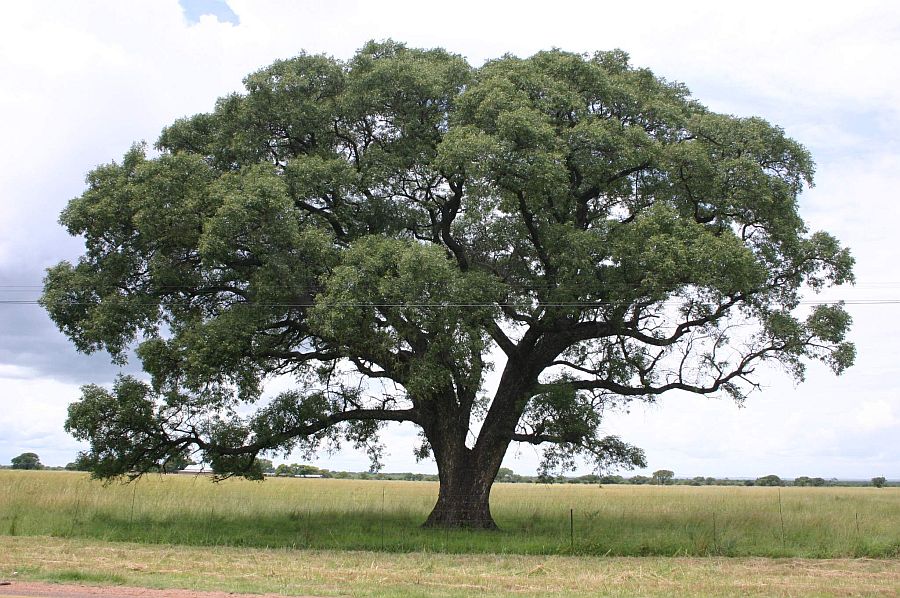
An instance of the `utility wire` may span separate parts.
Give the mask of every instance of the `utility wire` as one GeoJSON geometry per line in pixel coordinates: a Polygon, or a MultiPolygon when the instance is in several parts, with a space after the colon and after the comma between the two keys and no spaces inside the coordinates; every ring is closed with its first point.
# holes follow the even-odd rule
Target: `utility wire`
{"type": "MultiPolygon", "coordinates": [[[[867,281],[854,283],[847,288],[859,289],[866,288],[900,288],[900,281],[867,281]]],[[[22,291],[33,290],[43,290],[44,284],[0,284],[0,290],[22,291]]],[[[166,285],[161,285],[153,288],[164,290],[173,290],[186,289],[191,288],[186,286],[166,285]]],[[[559,285],[543,284],[539,282],[535,282],[528,286],[533,289],[548,288],[555,288],[559,285]]],[[[641,285],[633,284],[620,284],[610,283],[610,286],[621,288],[637,288],[641,285]]],[[[323,289],[325,286],[313,286],[307,287],[306,290],[316,290],[323,289]]]]}
{"type": "MultiPolygon", "coordinates": [[[[335,307],[390,308],[476,308],[507,307],[529,309],[540,307],[549,308],[598,308],[621,305],[621,302],[607,301],[552,301],[530,304],[526,301],[519,303],[509,301],[501,302],[463,302],[457,303],[435,302],[323,302],[317,303],[236,301],[225,307],[239,306],[254,306],[264,308],[306,308],[318,305],[335,307]]],[[[804,306],[842,305],[891,305],[900,304],[900,298],[850,298],[845,296],[831,299],[814,299],[802,300],[797,303],[804,306]]],[[[43,290],[43,285],[25,284],[0,284],[0,296],[15,293],[33,293],[43,290]]],[[[861,290],[889,290],[900,287],[900,281],[873,281],[857,283],[854,287],[861,290]]],[[[40,305],[37,299],[2,298],[0,305],[40,305]]],[[[538,284],[530,284],[519,290],[523,293],[559,290],[556,286],[538,284]]],[[[624,283],[607,285],[605,289],[615,291],[639,291],[642,285],[624,283]]],[[[313,294],[325,291],[324,287],[316,285],[300,289],[293,289],[295,293],[304,293],[313,294]]],[[[158,292],[174,292],[191,290],[183,286],[160,286],[153,289],[158,292]]],[[[189,297],[161,302],[167,305],[189,305],[193,303],[189,297]]],[[[96,302],[56,301],[54,305],[96,305],[96,302]]],[[[662,306],[683,305],[685,302],[671,299],[655,303],[662,306]]],[[[157,302],[139,302],[146,306],[157,302]]]]}
{"type": "MultiPolygon", "coordinates": [[[[570,302],[540,302],[530,305],[503,302],[491,303],[386,303],[364,302],[308,303],[272,303],[243,301],[232,303],[224,307],[247,306],[282,308],[294,308],[319,306],[340,307],[422,308],[476,308],[499,307],[520,307],[595,308],[620,305],[614,302],[588,302],[584,303],[570,302]]],[[[887,305],[900,304],[900,299],[834,299],[832,300],[811,300],[798,302],[799,305],[812,306],[835,305],[887,305]]],[[[0,305],[40,305],[39,300],[0,300],[0,305]]],[[[55,301],[50,303],[56,305],[98,305],[96,302],[55,301]]],[[[656,305],[682,305],[682,302],[670,301],[663,301],[656,305]]],[[[189,301],[179,302],[183,305],[190,305],[189,301]]],[[[143,305],[152,305],[156,303],[147,302],[143,305]]],[[[173,302],[163,302],[170,305],[173,302]]]]}

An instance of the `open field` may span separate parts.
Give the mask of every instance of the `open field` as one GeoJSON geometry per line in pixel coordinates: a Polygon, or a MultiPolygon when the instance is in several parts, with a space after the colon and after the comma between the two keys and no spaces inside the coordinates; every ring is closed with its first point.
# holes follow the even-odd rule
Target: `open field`
{"type": "Polygon", "coordinates": [[[900,556],[900,488],[791,488],[604,486],[563,485],[555,486],[496,484],[492,497],[492,510],[502,531],[485,532],[424,530],[419,527],[435,500],[437,484],[424,482],[385,482],[314,479],[271,479],[261,483],[234,479],[215,485],[205,478],[186,476],[152,476],[130,485],[99,483],[80,473],[0,471],[0,536],[39,536],[194,546],[236,546],[398,552],[626,556],[716,556],[824,558],[900,556]]]}
{"type": "Polygon", "coordinates": [[[265,592],[327,596],[389,597],[538,596],[866,596],[896,596],[900,591],[900,561],[893,559],[793,559],[661,557],[593,557],[505,555],[452,555],[417,552],[400,554],[364,551],[300,551],[281,549],[167,546],[41,537],[0,537],[0,579],[32,580],[239,592],[265,592]]]}

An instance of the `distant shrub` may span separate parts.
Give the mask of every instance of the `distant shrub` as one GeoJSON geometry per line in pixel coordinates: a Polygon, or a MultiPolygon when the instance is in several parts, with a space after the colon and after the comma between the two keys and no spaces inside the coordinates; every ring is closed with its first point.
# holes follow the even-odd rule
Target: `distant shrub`
{"type": "Polygon", "coordinates": [[[12,469],[40,470],[44,468],[43,464],[41,464],[39,457],[36,453],[30,452],[26,452],[12,458],[11,463],[12,469]]]}
{"type": "Polygon", "coordinates": [[[666,485],[672,483],[674,476],[674,472],[670,470],[661,469],[653,472],[652,476],[652,480],[654,484],[661,485],[666,485]]]}
{"type": "Polygon", "coordinates": [[[784,483],[779,476],[772,474],[755,479],[754,485],[759,486],[783,486],[784,483]]]}

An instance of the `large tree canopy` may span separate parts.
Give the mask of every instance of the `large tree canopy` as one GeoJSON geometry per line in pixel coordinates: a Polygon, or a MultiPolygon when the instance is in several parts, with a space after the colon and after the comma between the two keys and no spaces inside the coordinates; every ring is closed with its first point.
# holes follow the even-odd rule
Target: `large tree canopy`
{"type": "Polygon", "coordinates": [[[316,54],[280,61],[245,78],[246,92],[221,98],[213,112],[179,120],[164,130],[153,152],[138,144],[122,160],[91,171],[84,194],[70,202],[60,220],[70,233],[85,238],[86,252],[76,265],[64,261],[48,271],[42,305],[80,351],[106,350],[122,361],[133,346],[152,382],[124,377],[111,389],[86,385],[82,400],[71,406],[66,429],[91,445],[86,457],[99,477],[146,472],[193,449],[219,473],[259,477],[259,454],[328,448],[346,439],[379,457],[378,429],[386,422],[414,422],[422,431],[421,456],[434,455],[442,485],[430,524],[493,526],[487,502],[490,487],[511,441],[545,446],[544,468],[568,467],[581,454],[602,467],[643,465],[642,451],[600,431],[604,410],[634,400],[650,400],[670,390],[729,395],[740,402],[757,384],[760,364],[777,362],[801,380],[807,359],[822,360],[838,373],[853,363],[854,347],[844,340],[851,319],[839,305],[802,306],[801,291],[851,281],[853,260],[830,234],[808,232],[797,210],[798,193],[812,182],[813,165],[806,149],[763,120],[715,114],[690,97],[687,88],[631,66],[620,50],[585,56],[553,50],[522,59],[508,55],[475,69],[453,53],[371,42],[347,62],[316,54]],[[297,388],[264,401],[261,396],[267,378],[293,375],[297,388]]]}

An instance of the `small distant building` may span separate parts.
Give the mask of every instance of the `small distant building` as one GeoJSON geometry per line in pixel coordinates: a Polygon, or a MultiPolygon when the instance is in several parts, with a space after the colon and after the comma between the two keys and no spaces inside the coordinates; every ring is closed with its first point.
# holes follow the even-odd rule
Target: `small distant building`
{"type": "Polygon", "coordinates": [[[212,475],[212,470],[208,468],[203,464],[200,464],[192,464],[187,466],[183,469],[179,470],[175,473],[179,474],[202,475],[212,475]]]}

